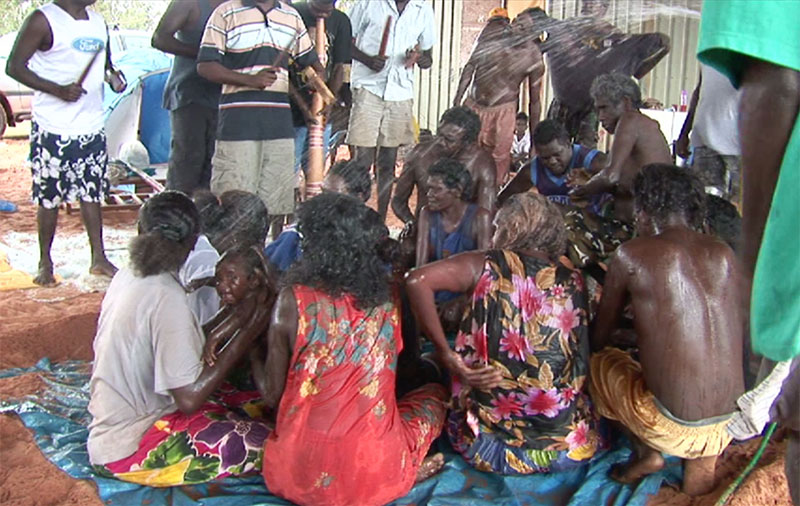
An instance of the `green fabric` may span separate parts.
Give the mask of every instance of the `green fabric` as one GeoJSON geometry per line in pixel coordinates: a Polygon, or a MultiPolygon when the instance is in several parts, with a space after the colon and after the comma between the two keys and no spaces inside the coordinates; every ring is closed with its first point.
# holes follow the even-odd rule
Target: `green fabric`
{"type": "MultiPolygon", "coordinates": [[[[800,195],[800,117],[797,118],[784,155],[757,262],[752,292],[751,313],[751,333],[754,351],[772,360],[781,361],[800,355],[800,195]]],[[[707,1],[703,5],[698,58],[726,74],[734,85],[738,85],[746,56],[766,61],[800,71],[800,0],[765,1],[761,0],[707,1]]]]}

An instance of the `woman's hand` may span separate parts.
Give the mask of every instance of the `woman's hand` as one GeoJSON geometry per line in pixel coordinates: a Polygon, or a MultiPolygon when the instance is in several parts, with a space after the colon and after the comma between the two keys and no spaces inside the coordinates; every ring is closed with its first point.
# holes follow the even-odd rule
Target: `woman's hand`
{"type": "Polygon", "coordinates": [[[452,350],[448,350],[442,353],[438,353],[437,357],[442,364],[449,370],[451,374],[458,377],[464,384],[477,389],[487,391],[498,386],[502,380],[502,374],[492,366],[476,364],[472,367],[467,366],[460,355],[452,350]]]}

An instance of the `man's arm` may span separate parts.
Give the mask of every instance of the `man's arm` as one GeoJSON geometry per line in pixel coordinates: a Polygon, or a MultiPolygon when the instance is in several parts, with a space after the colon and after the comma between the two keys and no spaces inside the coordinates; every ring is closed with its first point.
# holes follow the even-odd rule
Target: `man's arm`
{"type": "Polygon", "coordinates": [[[464,96],[473,79],[475,68],[471,58],[470,58],[462,70],[454,99],[453,106],[457,107],[462,105],[464,96]]]}
{"type": "Polygon", "coordinates": [[[483,251],[489,249],[491,246],[492,227],[491,222],[492,216],[490,212],[485,210],[486,209],[479,208],[475,218],[476,233],[478,250],[483,251]]]}
{"type": "Polygon", "coordinates": [[[497,194],[496,177],[496,168],[493,160],[482,148],[479,154],[472,163],[477,165],[476,170],[470,171],[477,176],[478,193],[476,203],[494,215],[495,211],[495,202],[497,194]]]}
{"type": "Polygon", "coordinates": [[[427,206],[423,206],[420,210],[417,226],[416,251],[416,261],[415,266],[420,267],[428,263],[430,259],[430,214],[427,206]]]}
{"type": "Polygon", "coordinates": [[[497,203],[498,207],[502,207],[507,200],[513,195],[528,191],[533,185],[531,178],[531,167],[533,163],[533,160],[522,166],[522,167],[512,179],[502,188],[497,196],[497,203]]]}
{"type": "MultiPolygon", "coordinates": [[[[61,85],[40,77],[28,68],[28,63],[30,59],[37,50],[48,50],[52,45],[52,37],[49,24],[44,14],[36,10],[28,16],[19,32],[9,57],[6,67],[6,73],[11,77],[27,87],[55,96],[67,102],[75,102],[87,91],[74,82],[68,85],[61,85]]],[[[80,76],[75,76],[76,81],[80,76]]]]}
{"type": "Polygon", "coordinates": [[[608,161],[608,156],[603,151],[598,151],[592,160],[589,166],[587,169],[591,174],[595,174],[599,172],[607,165],[608,161]]]}
{"type": "Polygon", "coordinates": [[[740,84],[741,94],[739,102],[739,129],[744,187],[742,213],[742,261],[748,275],[753,274],[783,157],[800,108],[800,72],[760,60],[750,59],[745,65],[740,84]]]}
{"type": "Polygon", "coordinates": [[[265,404],[274,411],[278,406],[283,393],[290,363],[296,334],[298,317],[295,297],[290,287],[285,287],[280,292],[273,310],[271,322],[268,334],[268,349],[266,363],[266,389],[265,404]]]}
{"type": "Polygon", "coordinates": [[[569,194],[580,197],[606,192],[613,192],[622,177],[625,163],[631,155],[638,138],[638,132],[634,123],[628,115],[639,114],[635,113],[624,113],[619,120],[612,145],[609,153],[607,165],[598,173],[591,178],[585,185],[576,187],[569,194]]]}
{"type": "Polygon", "coordinates": [[[353,59],[362,63],[373,71],[375,72],[379,72],[383,69],[388,58],[385,56],[370,56],[360,50],[356,45],[356,40],[352,38],[352,43],[351,50],[353,59]]]}
{"type": "MultiPolygon", "coordinates": [[[[535,62],[534,67],[528,77],[529,93],[529,129],[530,135],[532,135],[540,119],[541,109],[541,89],[544,71],[544,66],[540,49],[537,44],[532,44],[534,53],[534,58],[535,62]]],[[[532,151],[533,146],[531,142],[532,151]]]]}
{"type": "Polygon", "coordinates": [[[414,215],[409,207],[409,200],[414,188],[416,184],[416,177],[414,165],[414,155],[412,151],[409,157],[409,159],[404,165],[402,172],[396,182],[393,196],[391,202],[391,206],[394,213],[403,223],[407,224],[414,221],[414,215]]]}
{"type": "Polygon", "coordinates": [[[157,26],[151,39],[151,45],[155,48],[167,53],[190,58],[197,58],[198,48],[180,41],[175,37],[175,33],[180,30],[185,28],[188,22],[199,15],[199,7],[197,2],[186,2],[182,0],[172,0],[157,26]]]}
{"type": "Polygon", "coordinates": [[[610,263],[603,287],[603,293],[593,325],[591,335],[591,346],[593,351],[599,351],[608,346],[613,344],[610,339],[612,332],[616,329],[620,316],[624,310],[628,289],[630,263],[625,245],[621,245],[617,251],[610,263]]]}
{"type": "Polygon", "coordinates": [[[693,123],[702,81],[702,75],[701,73],[697,85],[692,94],[686,118],[676,142],[675,150],[677,155],[684,159],[688,158],[690,154],[689,144],[689,134],[693,127],[693,123]]]}
{"type": "Polygon", "coordinates": [[[221,84],[228,84],[259,89],[263,89],[271,85],[275,80],[277,76],[276,71],[272,69],[263,69],[255,74],[249,74],[229,69],[218,62],[209,61],[197,63],[197,71],[200,76],[210,81],[221,84]]]}

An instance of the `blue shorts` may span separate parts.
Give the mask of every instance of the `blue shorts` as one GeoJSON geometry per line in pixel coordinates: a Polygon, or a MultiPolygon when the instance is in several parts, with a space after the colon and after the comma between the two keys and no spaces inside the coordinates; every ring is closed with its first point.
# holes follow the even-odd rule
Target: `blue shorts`
{"type": "Polygon", "coordinates": [[[107,163],[106,137],[103,129],[91,134],[76,136],[64,136],[47,132],[33,122],[30,137],[30,160],[33,179],[32,188],[32,201],[43,208],[54,209],[63,203],[86,202],[103,202],[110,188],[106,172],[107,163]]]}

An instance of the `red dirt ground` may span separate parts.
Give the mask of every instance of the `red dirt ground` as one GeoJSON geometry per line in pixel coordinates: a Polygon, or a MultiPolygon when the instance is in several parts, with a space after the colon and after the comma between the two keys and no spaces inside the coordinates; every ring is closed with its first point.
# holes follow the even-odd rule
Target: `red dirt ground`
{"type": "MultiPolygon", "coordinates": [[[[92,358],[92,342],[102,297],[102,293],[81,293],[68,283],[55,288],[0,292],[0,369],[30,366],[46,355],[53,361],[92,358]]],[[[73,479],[48,462],[35,446],[30,432],[15,415],[0,416],[0,503],[19,505],[101,505],[93,482],[73,479]]],[[[29,173],[22,163],[27,151],[27,141],[23,139],[0,139],[0,197],[15,202],[21,209],[15,214],[0,214],[0,239],[10,231],[35,232],[35,209],[29,202],[29,173]]],[[[755,504],[766,505],[789,505],[790,501],[783,471],[785,442],[771,442],[761,462],[728,504],[739,506],[755,504]]],[[[751,441],[746,444],[729,447],[720,460],[717,471],[719,485],[713,493],[697,498],[690,498],[666,486],[649,502],[654,505],[711,506],[745,466],[756,450],[759,441],[751,441]]],[[[37,376],[31,374],[0,380],[0,400],[36,392],[42,385],[37,376]]],[[[135,212],[117,212],[105,214],[105,223],[118,228],[134,227],[135,212]]],[[[79,215],[61,215],[58,234],[84,234],[79,215]]],[[[390,226],[401,226],[395,217],[390,214],[390,226]]]]}

